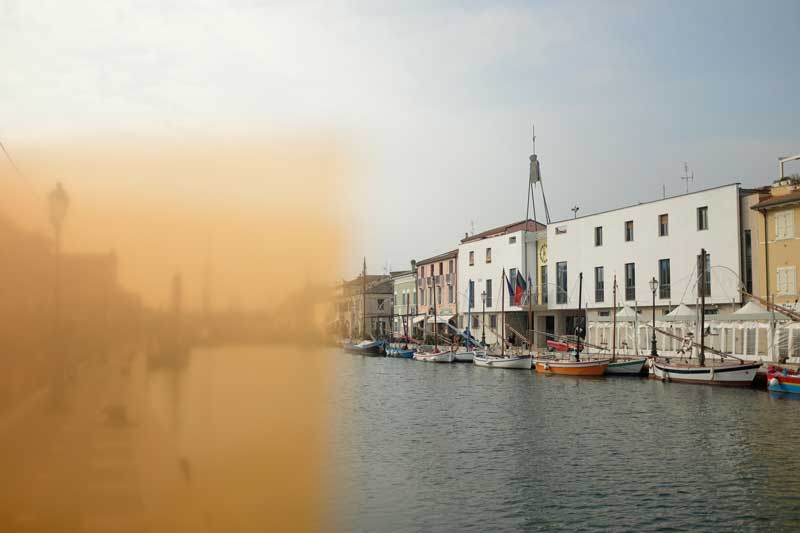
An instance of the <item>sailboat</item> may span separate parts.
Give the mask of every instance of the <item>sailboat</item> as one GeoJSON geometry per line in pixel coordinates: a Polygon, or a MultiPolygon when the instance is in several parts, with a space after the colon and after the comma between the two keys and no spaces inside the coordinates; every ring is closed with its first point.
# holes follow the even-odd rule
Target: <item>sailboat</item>
{"type": "MultiPolygon", "coordinates": [[[[581,359],[581,352],[583,349],[582,332],[577,325],[575,328],[575,348],[570,359],[557,359],[550,357],[540,357],[536,358],[536,371],[545,374],[560,374],[574,376],[602,376],[606,371],[611,360],[607,358],[593,358],[581,359]]],[[[580,314],[582,310],[583,290],[583,272],[578,274],[578,313],[580,314]]]]}
{"type": "Polygon", "coordinates": [[[612,349],[612,357],[606,369],[606,374],[615,375],[642,375],[647,357],[617,356],[616,349],[617,334],[616,321],[617,317],[616,306],[617,286],[616,275],[614,275],[613,282],[613,310],[612,349]]]}
{"type": "Polygon", "coordinates": [[[410,316],[409,315],[409,301],[407,301],[406,313],[403,320],[404,343],[394,345],[390,343],[385,349],[387,357],[403,358],[410,359],[414,357],[414,350],[408,347],[408,343],[410,338],[408,325],[410,316]]]}
{"type": "Polygon", "coordinates": [[[530,370],[532,367],[532,355],[519,356],[505,355],[505,344],[506,340],[505,333],[506,328],[505,311],[505,293],[506,277],[505,268],[503,268],[501,282],[501,316],[502,324],[500,344],[501,346],[501,352],[500,356],[490,356],[487,351],[476,353],[473,359],[473,363],[477,366],[491,368],[520,369],[530,370]]]}
{"type": "MultiPolygon", "coordinates": [[[[448,363],[453,363],[455,360],[454,352],[451,350],[439,351],[438,324],[438,320],[436,304],[436,296],[435,292],[432,295],[434,349],[433,352],[425,352],[420,349],[413,354],[413,359],[425,362],[448,363]]],[[[426,321],[423,322],[423,328],[426,321]]]]}
{"type": "MultiPolygon", "coordinates": [[[[386,343],[383,339],[376,340],[372,339],[365,339],[357,343],[344,343],[343,348],[346,352],[369,356],[383,356],[386,343]]],[[[366,269],[366,261],[364,257],[362,273],[362,325],[361,329],[362,335],[366,336],[366,296],[367,292],[366,269]]]]}
{"type": "MultiPolygon", "coordinates": [[[[750,387],[761,364],[760,362],[748,362],[733,356],[705,346],[705,304],[706,282],[706,260],[707,254],[705,249],[701,249],[700,263],[698,271],[700,295],[700,343],[691,342],[691,345],[699,349],[697,361],[683,361],[673,362],[666,358],[656,358],[653,362],[653,371],[656,378],[665,381],[684,383],[750,387]],[[724,360],[720,362],[707,363],[705,359],[705,351],[719,355],[724,360]],[[728,357],[738,360],[734,363],[727,363],[723,361],[728,357]]],[[[674,336],[668,332],[657,330],[667,335],[674,336]]]]}

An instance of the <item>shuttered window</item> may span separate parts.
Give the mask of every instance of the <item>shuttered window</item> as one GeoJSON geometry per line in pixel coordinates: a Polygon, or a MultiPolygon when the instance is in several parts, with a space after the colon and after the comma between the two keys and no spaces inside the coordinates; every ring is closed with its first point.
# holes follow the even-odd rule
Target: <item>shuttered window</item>
{"type": "Polygon", "coordinates": [[[777,293],[783,295],[794,295],[797,293],[796,286],[796,268],[792,266],[790,267],[781,267],[777,269],[777,293]]]}
{"type": "Polygon", "coordinates": [[[776,230],[776,240],[789,239],[794,238],[795,234],[794,229],[794,209],[789,209],[775,214],[776,230]]]}

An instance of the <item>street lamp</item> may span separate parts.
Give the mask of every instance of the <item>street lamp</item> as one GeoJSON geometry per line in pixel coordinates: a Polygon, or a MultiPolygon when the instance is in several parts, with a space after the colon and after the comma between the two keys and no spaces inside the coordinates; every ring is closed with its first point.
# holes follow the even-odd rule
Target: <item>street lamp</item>
{"type": "Polygon", "coordinates": [[[482,325],[481,342],[483,346],[486,346],[485,337],[485,314],[486,298],[487,294],[485,290],[481,292],[482,304],[482,325]]]}
{"type": "MultiPolygon", "coordinates": [[[[69,198],[61,183],[57,183],[56,187],[48,195],[48,215],[54,230],[56,248],[55,252],[54,299],[54,348],[61,349],[57,344],[60,339],[61,305],[61,237],[63,223],[69,207],[69,198]]],[[[66,362],[62,351],[56,358],[58,369],[54,376],[54,381],[51,393],[51,406],[55,409],[64,409],[65,405],[64,394],[66,362]]]]}
{"type": "Polygon", "coordinates": [[[658,282],[654,276],[649,283],[652,293],[652,326],[651,349],[651,356],[656,357],[657,355],[656,339],[655,320],[655,302],[656,290],[658,287],[658,282]]]}

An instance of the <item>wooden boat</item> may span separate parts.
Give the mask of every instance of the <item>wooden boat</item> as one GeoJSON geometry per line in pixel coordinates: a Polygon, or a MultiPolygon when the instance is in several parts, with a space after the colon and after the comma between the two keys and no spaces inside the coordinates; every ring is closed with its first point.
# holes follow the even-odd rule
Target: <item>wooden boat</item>
{"type": "Polygon", "coordinates": [[[426,362],[447,363],[452,363],[455,361],[454,352],[447,350],[449,351],[433,352],[417,352],[414,354],[413,359],[426,362]]]}
{"type": "Polygon", "coordinates": [[[485,353],[486,352],[473,349],[460,349],[454,352],[455,362],[473,362],[475,357],[485,353]]]}
{"type": "Polygon", "coordinates": [[[532,367],[532,356],[528,355],[522,356],[507,356],[503,357],[491,356],[484,353],[476,353],[473,359],[473,363],[477,366],[490,368],[521,369],[530,370],[532,367]]]}
{"type": "Polygon", "coordinates": [[[611,359],[587,360],[582,360],[578,361],[541,358],[534,360],[536,371],[547,374],[555,374],[579,376],[600,376],[604,375],[611,359]]]}
{"type": "MultiPolygon", "coordinates": [[[[705,346],[705,306],[706,260],[707,254],[705,249],[701,249],[698,272],[700,299],[700,321],[699,325],[700,343],[690,342],[691,345],[699,348],[696,361],[680,361],[674,362],[670,359],[654,358],[652,364],[653,375],[657,379],[682,383],[704,384],[732,386],[751,386],[758,369],[763,363],[744,361],[709,347],[705,346]],[[731,357],[738,360],[734,363],[727,363],[723,361],[706,363],[705,354],[706,350],[723,358],[731,357]]],[[[663,331],[656,328],[655,331],[663,331]]]]}
{"type": "Polygon", "coordinates": [[[751,386],[758,369],[763,363],[758,362],[739,362],[731,363],[715,362],[700,366],[692,362],[669,362],[665,359],[657,358],[653,363],[654,378],[679,383],[705,384],[731,386],[740,386],[744,387],[751,386]]]}
{"type": "Polygon", "coordinates": [[[800,394],[800,376],[797,371],[776,367],[770,367],[767,376],[768,390],[771,392],[800,394]]]}
{"type": "Polygon", "coordinates": [[[617,357],[616,360],[611,360],[608,365],[605,373],[608,375],[639,375],[643,373],[644,366],[647,359],[646,357],[636,358],[625,358],[617,357]]]}
{"type": "Polygon", "coordinates": [[[401,346],[390,346],[392,345],[386,347],[385,351],[387,357],[404,358],[409,359],[413,358],[414,354],[414,350],[409,348],[405,348],[401,346]]]}
{"type": "Polygon", "coordinates": [[[357,344],[345,344],[343,347],[346,352],[369,356],[383,356],[385,343],[383,340],[374,341],[364,340],[357,344]]]}

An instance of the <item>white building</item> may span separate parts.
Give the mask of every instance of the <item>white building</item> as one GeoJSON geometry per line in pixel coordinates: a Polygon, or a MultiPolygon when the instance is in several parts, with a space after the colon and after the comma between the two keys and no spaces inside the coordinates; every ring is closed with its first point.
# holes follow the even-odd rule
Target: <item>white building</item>
{"type": "MultiPolygon", "coordinates": [[[[458,294],[459,328],[467,327],[467,310],[469,306],[471,317],[470,327],[474,337],[480,340],[483,333],[488,344],[495,343],[504,323],[501,314],[501,291],[506,290],[505,296],[506,324],[527,335],[528,325],[528,305],[514,305],[502,281],[503,269],[510,280],[514,280],[518,271],[527,282],[529,276],[535,286],[538,282],[537,245],[545,240],[545,226],[533,220],[523,221],[491,229],[471,236],[467,235],[461,242],[458,249],[458,294]],[[471,302],[467,300],[473,286],[471,302]]],[[[540,305],[533,305],[534,312],[544,310],[540,305]]]]}
{"type": "Polygon", "coordinates": [[[612,306],[613,284],[616,275],[618,308],[626,306],[639,311],[643,322],[650,322],[653,297],[649,281],[656,279],[655,306],[660,316],[682,303],[693,309],[698,301],[698,265],[702,247],[708,254],[706,305],[708,314],[733,312],[742,301],[740,290],[744,272],[752,272],[752,261],[744,251],[747,220],[742,224],[742,207],[749,191],[742,191],[737,183],[719,187],[553,223],[547,229],[549,263],[547,268],[549,309],[556,311],[556,334],[573,334],[578,305],[579,275],[583,273],[582,306],[587,309],[588,320],[608,320],[612,306]]]}

